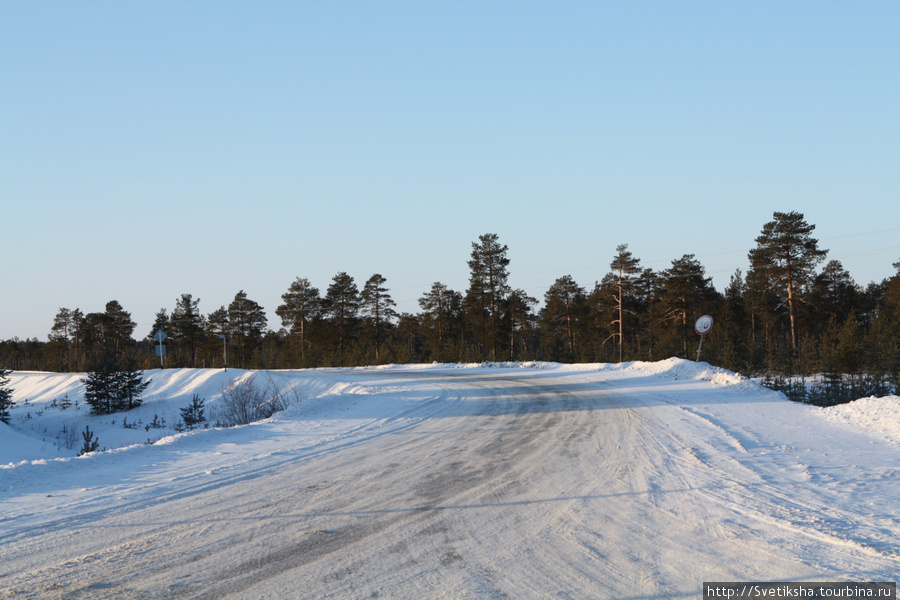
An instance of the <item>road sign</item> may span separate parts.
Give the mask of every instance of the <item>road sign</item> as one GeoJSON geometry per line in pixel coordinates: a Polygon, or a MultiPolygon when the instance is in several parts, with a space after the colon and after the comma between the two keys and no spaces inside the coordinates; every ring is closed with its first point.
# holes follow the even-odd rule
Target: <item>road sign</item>
{"type": "Polygon", "coordinates": [[[163,341],[168,337],[166,333],[162,330],[158,330],[153,337],[158,343],[158,347],[156,349],[156,355],[160,357],[160,362],[161,368],[164,368],[164,358],[167,352],[167,348],[163,345],[163,341]]]}
{"type": "Polygon", "coordinates": [[[713,326],[713,317],[706,315],[702,316],[696,321],[695,328],[696,333],[703,336],[709,333],[713,326]]]}
{"type": "Polygon", "coordinates": [[[713,318],[708,315],[703,315],[695,323],[695,332],[700,335],[700,343],[697,352],[697,362],[699,362],[701,352],[703,345],[703,340],[705,339],[705,335],[709,333],[713,326],[713,318]]]}

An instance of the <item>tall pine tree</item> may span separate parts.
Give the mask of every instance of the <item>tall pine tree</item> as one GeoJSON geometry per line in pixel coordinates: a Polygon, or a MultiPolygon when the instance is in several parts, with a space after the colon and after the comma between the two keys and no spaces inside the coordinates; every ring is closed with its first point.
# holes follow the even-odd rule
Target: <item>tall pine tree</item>
{"type": "Polygon", "coordinates": [[[267,323],[267,319],[264,309],[256,302],[250,299],[244,291],[240,290],[227,309],[229,335],[237,341],[240,367],[245,367],[253,351],[261,341],[263,333],[267,323]]]}
{"type": "Polygon", "coordinates": [[[203,319],[199,309],[199,298],[194,300],[191,294],[183,294],[176,302],[176,306],[172,313],[170,323],[171,327],[170,336],[181,348],[181,354],[186,357],[186,363],[191,367],[196,367],[197,354],[204,337],[203,319]]]}
{"type": "Polygon", "coordinates": [[[509,352],[510,360],[517,360],[521,358],[526,358],[532,355],[536,349],[536,340],[538,328],[538,319],[534,309],[538,303],[537,299],[528,295],[523,289],[514,289],[507,296],[504,309],[506,316],[509,321],[509,352]]]}
{"type": "Polygon", "coordinates": [[[618,329],[617,334],[619,359],[620,363],[624,360],[625,332],[626,296],[634,290],[637,275],[641,272],[640,261],[628,249],[628,244],[621,244],[616,249],[617,253],[610,265],[615,279],[616,294],[615,298],[617,317],[615,321],[618,329]]]}
{"type": "Polygon", "coordinates": [[[767,290],[778,290],[784,299],[788,310],[791,347],[796,350],[799,342],[798,327],[798,305],[807,287],[812,279],[815,267],[825,258],[827,251],[818,247],[818,240],[810,236],[816,225],[807,224],[802,213],[794,212],[784,213],[775,211],[773,215],[773,220],[765,224],[760,235],[756,239],[757,247],[749,252],[752,273],[760,275],[760,279],[765,282],[767,290]]]}
{"type": "Polygon", "coordinates": [[[339,364],[343,366],[346,351],[350,348],[356,331],[360,299],[359,292],[354,279],[345,272],[339,272],[333,279],[324,299],[323,307],[324,313],[328,315],[337,333],[337,341],[339,364]]]}
{"type": "Polygon", "coordinates": [[[107,342],[111,342],[116,349],[120,351],[129,343],[133,341],[132,334],[137,324],[132,319],[130,313],[126,311],[118,301],[112,300],[106,304],[104,314],[104,324],[106,328],[106,336],[107,342]]]}
{"type": "Polygon", "coordinates": [[[458,332],[458,326],[461,316],[462,295],[439,282],[434,282],[430,290],[417,300],[422,311],[422,320],[428,343],[433,356],[439,360],[443,359],[447,345],[458,332]]]}
{"type": "Polygon", "coordinates": [[[298,278],[291,285],[286,293],[282,295],[283,304],[276,309],[276,314],[281,318],[283,326],[287,328],[290,333],[299,337],[301,357],[301,361],[305,366],[307,341],[306,336],[308,324],[319,315],[322,307],[322,301],[320,297],[318,288],[312,286],[307,278],[298,278]]]}
{"type": "Polygon", "coordinates": [[[470,269],[469,289],[467,291],[467,303],[476,316],[477,323],[470,323],[480,330],[480,341],[482,352],[482,360],[486,360],[489,348],[492,361],[497,359],[497,345],[501,335],[499,310],[510,291],[507,281],[509,276],[508,267],[510,261],[507,256],[508,246],[500,244],[498,235],[489,233],[479,236],[479,241],[472,243],[471,259],[467,262],[470,269]]]}
{"type": "Polygon", "coordinates": [[[70,369],[70,351],[72,347],[72,342],[77,334],[78,320],[80,317],[80,311],[66,308],[60,308],[54,320],[49,337],[50,341],[60,346],[62,350],[62,364],[63,368],[67,373],[70,369]]]}
{"type": "Polygon", "coordinates": [[[360,311],[372,328],[374,332],[375,359],[379,361],[381,340],[386,326],[390,324],[392,319],[398,318],[398,314],[394,308],[396,304],[389,294],[389,290],[384,286],[386,279],[380,274],[375,273],[367,280],[360,295],[360,311]]]}
{"type": "Polygon", "coordinates": [[[544,301],[545,305],[541,313],[545,334],[544,338],[548,350],[563,348],[563,352],[559,354],[554,353],[553,357],[574,360],[576,356],[576,334],[579,329],[587,308],[586,303],[586,293],[583,287],[579,286],[569,274],[557,279],[545,294],[544,301]]]}

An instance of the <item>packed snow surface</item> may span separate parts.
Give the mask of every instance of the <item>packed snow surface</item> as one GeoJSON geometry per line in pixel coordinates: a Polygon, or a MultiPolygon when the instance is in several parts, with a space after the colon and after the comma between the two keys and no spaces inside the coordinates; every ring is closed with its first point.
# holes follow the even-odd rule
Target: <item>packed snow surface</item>
{"type": "Polygon", "coordinates": [[[870,398],[828,409],[793,403],[739,375],[701,363],[672,359],[655,363],[572,365],[536,363],[395,366],[374,368],[285,371],[155,370],[141,408],[111,416],[90,416],[79,375],[19,372],[11,375],[15,401],[10,426],[0,424],[0,595],[21,598],[700,598],[703,581],[894,581],[900,569],[899,398],[870,398]],[[266,421],[238,427],[218,427],[223,388],[251,377],[289,392],[294,404],[266,421]],[[178,433],[174,425],[195,394],[204,400],[211,428],[178,433]],[[99,440],[101,450],[77,458],[86,426],[99,440]]]}

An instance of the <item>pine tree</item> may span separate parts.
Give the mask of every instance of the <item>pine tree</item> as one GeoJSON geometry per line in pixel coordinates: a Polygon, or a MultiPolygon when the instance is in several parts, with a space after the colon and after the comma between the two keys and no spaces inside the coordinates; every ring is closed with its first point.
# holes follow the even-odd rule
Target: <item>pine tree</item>
{"type": "Polygon", "coordinates": [[[77,318],[80,313],[77,309],[74,311],[67,308],[60,308],[54,320],[50,333],[48,337],[50,341],[62,346],[63,354],[63,368],[67,373],[70,368],[70,350],[72,341],[77,331],[77,318]]]}
{"type": "Polygon", "coordinates": [[[400,362],[416,362],[420,361],[420,346],[422,341],[420,332],[423,327],[420,319],[415,315],[408,313],[403,313],[399,316],[397,328],[397,335],[398,339],[401,343],[398,348],[397,352],[400,362]]]}
{"type": "Polygon", "coordinates": [[[72,370],[77,372],[81,363],[80,359],[83,353],[84,344],[81,335],[84,329],[85,316],[81,310],[76,308],[72,310],[70,314],[72,327],[70,335],[72,340],[73,358],[72,370]]]}
{"type": "Polygon", "coordinates": [[[345,352],[349,348],[355,332],[360,301],[359,292],[353,278],[345,272],[339,272],[334,278],[326,293],[323,304],[323,312],[328,315],[337,332],[337,341],[339,357],[339,364],[343,367],[345,352]]]}
{"type": "Polygon", "coordinates": [[[575,360],[576,352],[576,332],[580,327],[586,307],[586,294],[584,288],[578,285],[570,275],[566,275],[557,279],[545,294],[544,301],[545,305],[541,313],[542,320],[545,332],[545,339],[549,348],[563,346],[565,350],[563,354],[571,360],[575,360]]]}
{"type": "Polygon", "coordinates": [[[760,276],[760,280],[764,282],[767,290],[779,290],[784,298],[787,306],[789,319],[791,348],[796,350],[799,342],[797,319],[798,313],[798,304],[806,287],[811,280],[815,266],[824,259],[828,251],[818,248],[818,240],[810,236],[816,225],[807,224],[802,213],[792,212],[788,213],[774,212],[772,221],[765,224],[760,235],[756,239],[757,247],[748,253],[752,272],[760,276]]]}
{"type": "Polygon", "coordinates": [[[208,314],[205,321],[206,334],[206,338],[208,342],[208,352],[213,356],[217,357],[213,363],[217,363],[220,356],[223,361],[223,367],[227,367],[227,347],[230,340],[230,334],[228,318],[228,312],[225,306],[221,306],[220,308],[208,314]]]}
{"type": "Polygon", "coordinates": [[[176,302],[176,306],[171,315],[171,329],[169,333],[174,341],[181,345],[187,352],[188,358],[187,363],[192,367],[196,367],[197,352],[203,340],[203,319],[199,309],[200,298],[194,300],[191,294],[183,294],[176,302]]]}
{"type": "Polygon", "coordinates": [[[724,330],[725,338],[719,360],[721,366],[736,371],[753,371],[754,367],[751,356],[753,330],[750,324],[750,318],[747,310],[746,293],[746,286],[742,272],[739,268],[730,277],[728,285],[724,289],[722,307],[720,311],[721,318],[717,318],[717,327],[724,330]]]}
{"type": "Polygon", "coordinates": [[[259,304],[249,298],[245,292],[241,289],[227,309],[229,332],[232,337],[238,340],[239,364],[244,367],[251,348],[257,345],[261,340],[267,321],[264,310],[259,304]]]}
{"type": "Polygon", "coordinates": [[[90,431],[89,426],[86,426],[85,430],[82,434],[83,438],[83,445],[78,455],[79,456],[96,451],[99,447],[99,440],[94,437],[94,433],[90,431]]]}
{"type": "Polygon", "coordinates": [[[118,301],[113,300],[106,304],[104,313],[107,339],[112,342],[117,350],[125,346],[128,342],[133,341],[131,336],[137,324],[131,318],[131,314],[125,310],[118,301]]]}
{"type": "Polygon", "coordinates": [[[132,361],[122,361],[114,351],[107,349],[97,357],[91,365],[86,377],[82,381],[85,385],[85,400],[90,406],[93,414],[102,415],[134,408],[142,404],[141,395],[149,384],[151,380],[143,381],[143,373],[135,369],[132,361]]]}
{"type": "Polygon", "coordinates": [[[650,361],[655,360],[658,334],[656,325],[658,309],[656,300],[662,287],[659,275],[652,268],[644,268],[641,272],[635,286],[635,299],[638,306],[637,323],[638,339],[644,339],[644,349],[640,352],[650,361]]]}
{"type": "Polygon", "coordinates": [[[659,299],[663,312],[662,319],[676,322],[683,358],[689,359],[688,338],[694,322],[704,311],[704,307],[709,308],[716,299],[716,292],[711,283],[711,278],[706,277],[704,268],[695,258],[693,254],[686,254],[681,258],[672,261],[672,266],[662,272],[660,278],[661,282],[659,299]]]}
{"type": "Polygon", "coordinates": [[[207,421],[204,413],[205,403],[205,399],[201,399],[200,396],[195,394],[190,405],[180,410],[181,417],[185,428],[190,431],[199,426],[207,421]]]}
{"type": "Polygon", "coordinates": [[[507,284],[509,259],[507,256],[508,246],[499,244],[498,234],[484,234],[479,237],[479,242],[472,242],[471,259],[467,262],[470,269],[469,289],[467,291],[467,303],[477,316],[478,323],[470,323],[479,328],[482,353],[482,360],[486,360],[488,347],[490,349],[491,360],[496,360],[497,352],[497,343],[500,336],[499,324],[500,320],[499,310],[510,290],[507,284]]]}
{"type": "Polygon", "coordinates": [[[155,320],[147,339],[148,340],[156,342],[154,336],[161,331],[169,335],[170,319],[166,308],[161,308],[155,315],[155,320]]]}
{"type": "Polygon", "coordinates": [[[208,315],[206,321],[208,331],[215,336],[222,335],[230,333],[229,326],[229,317],[227,308],[224,306],[219,307],[221,308],[215,310],[208,315]]]}
{"type": "Polygon", "coordinates": [[[283,304],[276,309],[276,313],[281,319],[283,324],[292,335],[298,335],[300,340],[301,360],[305,365],[307,343],[306,336],[306,329],[308,324],[319,315],[322,305],[322,301],[320,297],[318,288],[313,287],[307,279],[298,277],[291,285],[286,293],[282,295],[283,304]]]}
{"type": "Polygon", "coordinates": [[[15,403],[12,398],[13,389],[9,387],[9,375],[11,371],[1,368],[0,369],[0,422],[8,424],[10,423],[10,415],[9,410],[15,403]]]}
{"type": "Polygon", "coordinates": [[[869,328],[868,334],[865,345],[866,351],[866,371],[877,378],[887,376],[897,388],[895,394],[900,392],[900,321],[896,320],[893,316],[882,310],[875,315],[869,328]]]}
{"type": "Polygon", "coordinates": [[[536,349],[535,339],[538,328],[537,317],[534,310],[538,303],[537,299],[530,296],[522,289],[515,289],[510,292],[506,299],[504,310],[510,322],[509,330],[510,334],[510,360],[516,360],[520,355],[519,347],[524,357],[529,357],[536,349]]]}
{"type": "Polygon", "coordinates": [[[882,311],[893,319],[900,321],[900,261],[891,265],[896,269],[896,273],[891,277],[884,280],[882,284],[883,291],[881,295],[881,303],[882,311]]]}
{"type": "Polygon", "coordinates": [[[388,290],[384,285],[387,281],[381,274],[373,274],[366,282],[360,294],[360,311],[374,330],[375,357],[376,361],[380,359],[380,346],[384,328],[390,324],[391,320],[397,318],[398,314],[394,308],[396,304],[391,297],[388,290]]]}
{"type": "Polygon", "coordinates": [[[80,324],[78,332],[83,347],[85,360],[89,365],[93,360],[94,356],[101,352],[106,343],[108,332],[108,328],[104,314],[94,312],[85,314],[80,324]]]}
{"type": "Polygon", "coordinates": [[[861,304],[862,291],[838,260],[831,260],[826,264],[821,273],[815,276],[809,295],[811,304],[819,315],[819,321],[827,323],[832,318],[842,321],[861,304]]]}
{"type": "Polygon", "coordinates": [[[116,375],[118,371],[118,359],[114,353],[107,351],[96,356],[89,365],[87,376],[81,380],[85,385],[85,400],[91,408],[91,412],[96,415],[109,414],[115,411],[116,386],[116,375]]]}
{"type": "Polygon", "coordinates": [[[621,244],[616,248],[617,253],[610,265],[615,279],[615,285],[617,292],[615,297],[617,316],[615,322],[618,327],[617,340],[618,338],[619,362],[624,361],[625,305],[626,295],[633,291],[637,275],[641,272],[639,259],[630,252],[627,244],[621,244]]]}
{"type": "Polygon", "coordinates": [[[445,356],[445,350],[452,339],[457,332],[461,316],[462,295],[439,282],[434,282],[430,290],[424,294],[418,301],[420,307],[423,311],[422,318],[422,323],[433,357],[442,360],[445,356]]]}
{"type": "Polygon", "coordinates": [[[236,295],[234,299],[228,307],[228,319],[229,327],[233,335],[246,337],[261,336],[267,324],[267,320],[263,307],[249,298],[242,289],[236,295]]]}
{"type": "Polygon", "coordinates": [[[104,313],[88,313],[81,322],[78,331],[85,347],[88,351],[89,357],[93,358],[104,352],[107,348],[111,348],[120,353],[133,340],[131,336],[136,326],[129,313],[125,311],[118,301],[113,300],[107,303],[104,313]]]}
{"type": "Polygon", "coordinates": [[[115,386],[115,402],[116,410],[120,411],[125,410],[130,410],[142,404],[142,395],[144,391],[150,384],[151,380],[143,381],[143,371],[137,370],[133,360],[126,360],[120,370],[116,373],[115,386]]]}

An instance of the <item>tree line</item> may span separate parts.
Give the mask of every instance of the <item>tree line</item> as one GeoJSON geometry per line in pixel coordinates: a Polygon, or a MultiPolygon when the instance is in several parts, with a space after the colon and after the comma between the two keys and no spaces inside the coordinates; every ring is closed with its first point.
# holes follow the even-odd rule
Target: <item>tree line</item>
{"type": "Polygon", "coordinates": [[[300,368],[420,362],[458,362],[542,360],[568,362],[606,362],[663,359],[672,356],[695,358],[699,337],[692,331],[695,320],[705,313],[713,316],[716,324],[705,340],[702,359],[742,373],[788,375],[818,373],[864,374],[897,384],[900,373],[900,261],[895,276],[861,287],[836,259],[829,261],[803,214],[775,212],[748,253],[750,266],[745,273],[737,269],[722,292],[717,291],[694,254],[685,254],[660,271],[644,267],[624,243],[616,248],[607,274],[588,289],[569,275],[560,276],[543,295],[542,301],[510,286],[508,248],[491,232],[472,242],[467,290],[455,290],[437,281],[419,297],[419,313],[398,313],[385,277],[375,273],[360,286],[347,272],[337,273],[324,293],[300,276],[288,286],[276,311],[281,327],[271,328],[263,307],[239,290],[232,302],[204,316],[192,294],[182,294],[172,309],[161,309],[147,338],[134,339],[135,322],[118,301],[109,301],[102,312],[84,314],[78,309],[61,308],[53,320],[47,341],[14,339],[0,342],[0,368],[85,372],[101,357],[117,354],[141,370],[158,367],[156,331],[167,334],[165,367],[224,367],[226,355],[228,366],[248,368],[300,368]]]}

